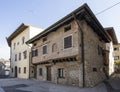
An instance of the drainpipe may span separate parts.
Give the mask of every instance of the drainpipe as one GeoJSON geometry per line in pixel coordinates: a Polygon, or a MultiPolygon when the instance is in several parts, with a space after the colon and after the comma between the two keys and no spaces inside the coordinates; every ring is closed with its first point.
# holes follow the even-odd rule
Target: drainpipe
{"type": "Polygon", "coordinates": [[[79,20],[77,20],[76,16],[73,12],[74,21],[75,20],[78,26],[81,37],[81,60],[83,63],[83,87],[85,87],[85,62],[84,49],[84,33],[79,22],[79,20]]]}

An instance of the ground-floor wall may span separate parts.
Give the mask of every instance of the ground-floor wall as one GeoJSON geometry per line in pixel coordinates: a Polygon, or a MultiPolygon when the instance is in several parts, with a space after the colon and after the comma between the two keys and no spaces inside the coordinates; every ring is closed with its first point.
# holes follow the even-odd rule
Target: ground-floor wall
{"type": "Polygon", "coordinates": [[[44,80],[44,81],[48,80],[46,81],[51,81],[55,83],[63,84],[72,85],[81,86],[83,85],[82,66],[79,61],[74,61],[70,62],[66,62],[51,64],[41,65],[37,65],[37,79],[44,80]],[[42,70],[42,75],[41,72],[41,68],[42,70]],[[47,73],[50,72],[50,74],[47,73]],[[50,68],[52,69],[49,69],[50,68]]]}
{"type": "Polygon", "coordinates": [[[21,65],[23,64],[11,65],[10,76],[11,77],[23,78],[28,79],[30,75],[29,72],[30,74],[29,68],[29,64],[25,63],[27,64],[21,65]]]}

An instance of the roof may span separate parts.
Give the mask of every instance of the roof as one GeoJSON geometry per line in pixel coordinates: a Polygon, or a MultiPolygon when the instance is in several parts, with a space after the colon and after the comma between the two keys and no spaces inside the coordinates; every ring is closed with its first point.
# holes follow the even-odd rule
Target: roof
{"type": "Polygon", "coordinates": [[[49,33],[54,31],[61,26],[73,20],[74,20],[74,18],[73,14],[76,15],[77,19],[83,19],[94,29],[94,33],[95,31],[105,42],[109,42],[110,40],[109,36],[108,36],[104,30],[103,26],[101,25],[91,10],[88,6],[89,5],[85,4],[83,5],[69,14],[58,21],[49,27],[39,34],[34,37],[25,43],[29,44],[34,42],[35,41],[40,39],[40,38],[45,36],[49,34],[49,33]]]}
{"type": "Polygon", "coordinates": [[[111,40],[113,43],[114,44],[118,44],[118,41],[116,36],[115,31],[113,27],[108,27],[106,28],[105,29],[105,30],[109,35],[111,39],[111,40]]]}
{"type": "Polygon", "coordinates": [[[11,46],[11,41],[22,32],[27,28],[29,27],[29,26],[23,23],[10,35],[7,39],[6,37],[6,39],[9,46],[11,46]]]}

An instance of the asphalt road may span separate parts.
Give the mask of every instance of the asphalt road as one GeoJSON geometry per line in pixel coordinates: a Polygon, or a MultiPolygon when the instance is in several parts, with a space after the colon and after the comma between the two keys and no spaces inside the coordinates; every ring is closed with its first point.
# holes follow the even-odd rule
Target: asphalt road
{"type": "Polygon", "coordinates": [[[45,81],[42,81],[34,79],[26,79],[10,78],[4,78],[0,79],[0,92],[120,92],[120,78],[114,78],[114,77],[110,79],[105,81],[102,83],[101,83],[98,85],[92,88],[83,88],[72,86],[62,85],[49,82],[45,81]]]}

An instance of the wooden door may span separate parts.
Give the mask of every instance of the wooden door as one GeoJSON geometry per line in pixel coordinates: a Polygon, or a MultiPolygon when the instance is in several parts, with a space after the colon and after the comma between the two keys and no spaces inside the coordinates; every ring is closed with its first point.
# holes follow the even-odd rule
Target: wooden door
{"type": "Polygon", "coordinates": [[[50,81],[51,81],[51,66],[49,66],[45,67],[47,68],[47,80],[50,81]]]}

